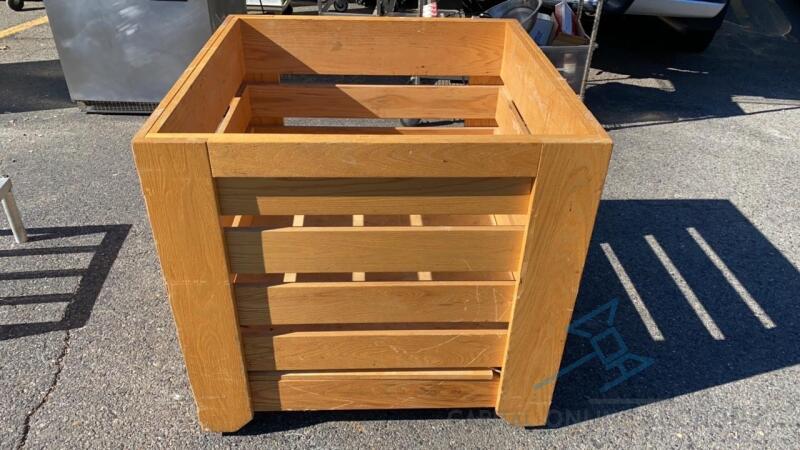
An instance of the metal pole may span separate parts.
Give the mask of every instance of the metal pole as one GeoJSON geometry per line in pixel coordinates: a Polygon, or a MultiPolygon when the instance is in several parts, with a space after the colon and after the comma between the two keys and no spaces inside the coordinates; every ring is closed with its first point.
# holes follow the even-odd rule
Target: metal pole
{"type": "Polygon", "coordinates": [[[601,15],[604,3],[604,0],[598,0],[595,13],[589,45],[586,64],[581,84],[580,93],[580,98],[583,99],[584,97],[586,85],[590,73],[591,63],[593,55],[599,27],[601,15]]]}
{"type": "Polygon", "coordinates": [[[27,235],[11,189],[11,181],[7,178],[0,178],[0,202],[2,205],[6,216],[10,224],[11,230],[16,242],[20,244],[27,242],[27,235]]]}

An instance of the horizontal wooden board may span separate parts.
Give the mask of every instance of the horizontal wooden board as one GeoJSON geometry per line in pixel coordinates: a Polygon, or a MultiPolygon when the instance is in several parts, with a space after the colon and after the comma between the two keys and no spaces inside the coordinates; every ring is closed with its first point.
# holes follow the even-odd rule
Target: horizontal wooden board
{"type": "Polygon", "coordinates": [[[291,134],[282,135],[246,134],[221,134],[208,137],[209,156],[213,176],[218,177],[530,177],[536,176],[542,145],[529,136],[437,136],[415,135],[313,135],[291,134]]]}
{"type": "Polygon", "coordinates": [[[288,17],[249,17],[243,19],[242,34],[246,67],[249,78],[256,78],[261,72],[291,74],[417,75],[499,75],[504,45],[505,22],[467,20],[431,21],[406,18],[356,17],[316,18],[312,21],[288,17]]]}
{"type": "Polygon", "coordinates": [[[273,372],[261,371],[249,372],[249,380],[304,380],[308,381],[321,380],[444,380],[459,380],[492,381],[496,376],[494,369],[470,369],[448,370],[425,370],[407,369],[405,370],[383,371],[305,371],[273,372]]]}
{"type": "Polygon", "coordinates": [[[411,135],[494,135],[497,129],[493,127],[462,127],[458,126],[448,127],[430,127],[426,126],[418,127],[371,127],[341,126],[337,127],[333,126],[276,126],[256,125],[251,128],[252,133],[295,134],[386,134],[411,135]]]}
{"type": "Polygon", "coordinates": [[[452,408],[473,408],[492,407],[496,400],[499,383],[496,377],[491,380],[367,379],[362,378],[348,379],[326,379],[314,380],[261,378],[257,376],[251,376],[250,387],[254,410],[260,411],[281,411],[388,409],[452,408]]]}
{"type": "Polygon", "coordinates": [[[252,84],[247,87],[251,93],[252,112],[255,117],[305,117],[328,118],[419,118],[424,119],[463,118],[493,118],[497,108],[498,86],[437,86],[393,85],[364,85],[342,84],[326,86],[314,85],[268,85],[252,84]]]}
{"type": "Polygon", "coordinates": [[[231,270],[237,273],[287,272],[388,272],[449,271],[506,271],[517,270],[523,231],[523,226],[478,226],[478,227],[321,227],[286,228],[262,231],[226,230],[226,239],[231,270]]]}
{"type": "Polygon", "coordinates": [[[515,283],[511,281],[444,282],[420,281],[416,282],[366,282],[292,283],[273,286],[237,286],[235,290],[239,321],[241,325],[282,325],[305,324],[440,322],[507,322],[515,283]]]}
{"type": "Polygon", "coordinates": [[[243,344],[248,370],[310,370],[430,368],[473,368],[500,367],[505,349],[506,330],[486,329],[464,330],[370,330],[348,331],[312,331],[292,332],[275,335],[243,335],[243,344]]]}
{"type": "Polygon", "coordinates": [[[523,213],[527,211],[532,183],[532,178],[418,178],[414,179],[390,178],[336,178],[312,179],[245,178],[216,178],[216,184],[222,215],[272,215],[387,214],[508,214],[523,213]]]}

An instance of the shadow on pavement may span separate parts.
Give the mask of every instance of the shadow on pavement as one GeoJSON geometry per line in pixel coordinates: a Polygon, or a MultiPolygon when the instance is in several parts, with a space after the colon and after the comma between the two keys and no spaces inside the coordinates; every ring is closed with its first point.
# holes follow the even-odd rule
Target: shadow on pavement
{"type": "Polygon", "coordinates": [[[0,114],[69,108],[76,106],[71,100],[65,79],[60,64],[59,60],[40,61],[0,64],[0,114]]]}
{"type": "Polygon", "coordinates": [[[672,36],[666,25],[654,18],[639,17],[605,18],[601,27],[600,45],[593,61],[593,67],[600,72],[593,75],[585,97],[586,104],[609,130],[659,124],[737,116],[800,108],[800,61],[797,57],[800,52],[800,3],[793,0],[735,0],[731,5],[726,21],[709,48],[703,53],[680,53],[670,49],[672,36]]]}
{"type": "MultiPolygon", "coordinates": [[[[104,235],[99,245],[87,245],[40,247],[23,244],[12,249],[0,250],[0,258],[24,257],[28,256],[91,253],[92,257],[87,268],[5,272],[0,274],[0,281],[68,277],[81,277],[78,286],[74,293],[59,293],[0,297],[0,307],[49,303],[67,303],[66,309],[60,321],[19,323],[0,326],[0,341],[56,331],[79,328],[87,323],[95,303],[119,251],[129,232],[131,224],[70,227],[32,228],[27,230],[31,242],[98,234],[104,235]]],[[[0,236],[10,236],[10,230],[0,230],[0,236]]]]}
{"type": "MultiPolygon", "coordinates": [[[[602,201],[573,318],[573,324],[617,298],[619,306],[612,324],[617,341],[604,339],[594,342],[571,332],[562,361],[562,371],[580,359],[585,361],[558,379],[547,427],[558,428],[651,403],[725,384],[800,363],[800,313],[795,300],[800,288],[800,273],[729,200],[609,200],[602,201]],[[632,377],[625,377],[635,369],[635,361],[623,355],[634,355],[652,362],[632,377]],[[628,364],[623,370],[619,363],[624,358],[628,364]],[[602,355],[592,343],[603,347],[602,355]]],[[[412,410],[287,413],[261,413],[238,434],[257,434],[304,427],[327,421],[483,419],[495,417],[491,410],[412,410]]],[[[545,380],[530,380],[533,387],[545,380]]]]}

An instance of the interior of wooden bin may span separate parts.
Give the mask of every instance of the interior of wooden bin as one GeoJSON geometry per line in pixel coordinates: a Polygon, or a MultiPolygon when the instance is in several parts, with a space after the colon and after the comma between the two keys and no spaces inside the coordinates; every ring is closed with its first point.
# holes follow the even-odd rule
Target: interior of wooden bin
{"type": "Polygon", "coordinates": [[[160,133],[358,134],[471,135],[496,134],[591,135],[602,131],[555,69],[515,21],[448,19],[429,21],[410,19],[255,17],[242,16],[228,21],[225,32],[214,35],[215,42],[153,130],[160,133]],[[422,119],[425,126],[403,127],[399,119],[422,119]],[[358,126],[341,124],[342,118],[368,122],[358,126]],[[411,76],[423,77],[423,85],[407,84],[411,76]]]}
{"type": "MultiPolygon", "coordinates": [[[[502,176],[483,178],[268,178],[214,175],[254,409],[258,410],[462,407],[494,407],[506,343],[507,331],[534,177],[502,176]]],[[[266,146],[279,135],[427,135],[431,136],[534,135],[588,136],[603,132],[560,77],[517,24],[511,21],[332,18],[242,17],[226,21],[151,131],[156,133],[253,134],[266,146]],[[465,85],[402,85],[394,82],[413,76],[469,80],[465,85]],[[395,123],[399,119],[422,119],[450,126],[402,127],[395,123]],[[341,126],[340,119],[362,119],[362,126],[341,126]],[[297,119],[317,120],[312,126],[297,119]],[[297,76],[312,76],[298,83],[297,76]]]]}

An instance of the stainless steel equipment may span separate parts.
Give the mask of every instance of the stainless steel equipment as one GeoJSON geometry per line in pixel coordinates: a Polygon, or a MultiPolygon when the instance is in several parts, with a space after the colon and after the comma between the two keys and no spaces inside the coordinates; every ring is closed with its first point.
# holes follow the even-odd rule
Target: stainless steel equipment
{"type": "Polygon", "coordinates": [[[149,113],[166,93],[226,15],[233,13],[246,13],[245,0],[45,0],[46,9],[71,98],[85,108],[86,112],[149,113]]]}

